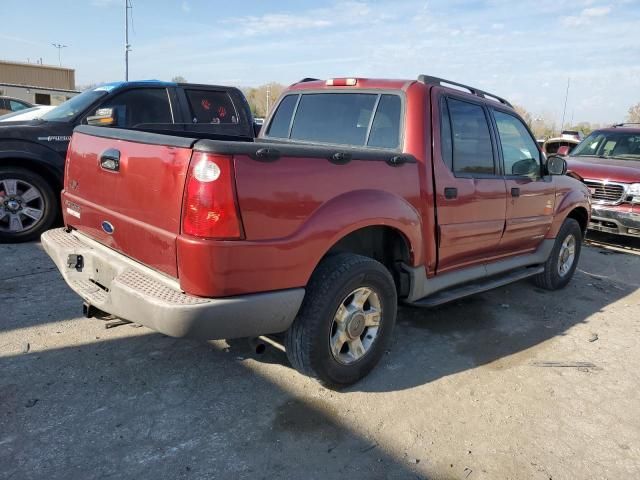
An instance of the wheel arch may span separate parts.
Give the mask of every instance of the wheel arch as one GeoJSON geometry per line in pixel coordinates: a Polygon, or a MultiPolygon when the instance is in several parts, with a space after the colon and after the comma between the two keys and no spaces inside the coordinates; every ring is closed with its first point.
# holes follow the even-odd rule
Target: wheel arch
{"type": "Polygon", "coordinates": [[[317,232],[318,226],[331,225],[332,235],[326,240],[308,265],[308,279],[323,259],[337,253],[354,253],[375,259],[387,267],[394,277],[399,292],[407,291],[409,279],[400,267],[401,263],[412,266],[423,264],[423,251],[422,222],[420,213],[405,199],[389,192],[376,190],[362,190],[351,192],[333,199],[313,214],[307,223],[307,228],[317,232]]]}
{"type": "Polygon", "coordinates": [[[0,167],[14,167],[29,170],[41,176],[54,190],[54,192],[59,192],[62,188],[62,180],[61,176],[56,170],[56,169],[40,160],[27,155],[14,155],[0,156],[0,167]]]}
{"type": "Polygon", "coordinates": [[[579,224],[584,237],[586,234],[589,221],[589,214],[586,208],[580,206],[575,208],[569,212],[566,218],[570,218],[575,219],[579,224]]]}

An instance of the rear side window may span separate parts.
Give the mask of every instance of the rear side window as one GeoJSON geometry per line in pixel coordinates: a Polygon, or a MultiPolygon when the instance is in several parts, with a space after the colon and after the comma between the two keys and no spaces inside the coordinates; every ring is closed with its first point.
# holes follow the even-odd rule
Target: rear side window
{"type": "Polygon", "coordinates": [[[401,101],[398,95],[369,93],[310,93],[299,95],[289,95],[282,100],[270,124],[267,136],[295,140],[355,146],[367,146],[381,148],[395,148],[399,147],[401,110],[401,101]],[[290,133],[288,125],[292,125],[290,133]]]}
{"type": "Polygon", "coordinates": [[[239,122],[237,113],[234,105],[228,93],[219,91],[199,90],[185,90],[191,113],[191,121],[195,124],[236,124],[239,122]]]}
{"type": "Polygon", "coordinates": [[[299,96],[297,95],[289,95],[282,100],[269,127],[267,134],[268,136],[280,138],[288,138],[291,119],[299,96]]]}
{"type": "Polygon", "coordinates": [[[453,159],[454,172],[462,174],[495,174],[492,144],[487,119],[483,109],[480,105],[449,98],[448,103],[452,129],[453,159]]]}
{"type": "Polygon", "coordinates": [[[387,148],[397,148],[399,145],[399,138],[401,107],[401,102],[399,97],[395,95],[381,95],[372,125],[367,145],[372,147],[387,148]]]}

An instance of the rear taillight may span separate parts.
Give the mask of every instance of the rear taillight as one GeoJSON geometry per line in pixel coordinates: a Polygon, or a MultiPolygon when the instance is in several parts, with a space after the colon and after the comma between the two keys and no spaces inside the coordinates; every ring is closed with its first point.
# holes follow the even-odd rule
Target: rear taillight
{"type": "Polygon", "coordinates": [[[183,211],[183,233],[189,235],[200,237],[220,239],[236,239],[241,238],[241,229],[235,194],[232,156],[215,155],[199,152],[194,152],[190,164],[186,182],[183,211]]]}

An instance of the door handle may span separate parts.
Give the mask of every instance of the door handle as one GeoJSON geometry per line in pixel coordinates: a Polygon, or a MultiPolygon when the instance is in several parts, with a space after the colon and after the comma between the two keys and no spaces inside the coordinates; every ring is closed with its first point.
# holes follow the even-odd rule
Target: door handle
{"type": "Polygon", "coordinates": [[[511,188],[511,196],[514,197],[519,197],[520,195],[520,188],[516,187],[512,187],[514,188],[511,188]]]}
{"type": "Polygon", "coordinates": [[[111,148],[103,152],[100,157],[100,166],[104,169],[116,172],[119,171],[120,163],[120,154],[119,150],[111,148]]]}
{"type": "Polygon", "coordinates": [[[453,199],[457,198],[457,188],[453,187],[445,187],[444,192],[445,198],[448,199],[453,199]]]}

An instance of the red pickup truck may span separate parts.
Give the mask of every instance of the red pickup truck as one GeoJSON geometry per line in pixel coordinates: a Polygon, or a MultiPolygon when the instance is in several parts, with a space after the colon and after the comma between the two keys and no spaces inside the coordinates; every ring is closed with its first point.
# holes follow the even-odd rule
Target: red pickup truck
{"type": "Polygon", "coordinates": [[[398,300],[415,306],[432,306],[529,277],[545,289],[563,288],[574,274],[590,212],[589,192],[582,183],[565,175],[566,165],[562,157],[545,158],[527,127],[505,100],[477,89],[423,75],[416,80],[334,79],[323,81],[307,79],[290,87],[282,96],[256,142],[219,141],[86,126],[76,128],[68,153],[62,201],[66,227],[44,233],[41,242],[72,289],[84,299],[87,314],[100,310],[170,335],[213,339],[281,334],[289,359],[297,369],[332,384],[345,385],[359,380],[375,366],[388,346],[396,318],[398,300]]]}

